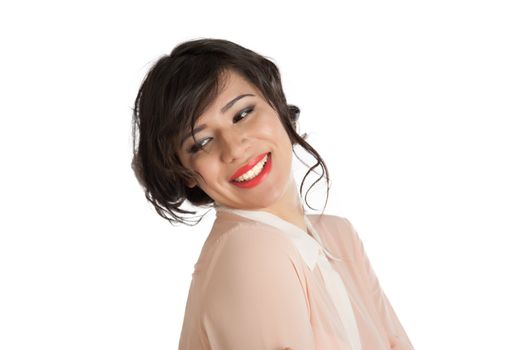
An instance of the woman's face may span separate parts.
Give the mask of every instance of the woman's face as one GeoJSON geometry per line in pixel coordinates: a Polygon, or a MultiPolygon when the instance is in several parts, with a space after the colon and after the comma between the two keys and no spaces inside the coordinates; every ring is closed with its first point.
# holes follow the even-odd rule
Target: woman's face
{"type": "Polygon", "coordinates": [[[292,162],[292,145],[276,111],[266,102],[259,90],[237,73],[230,70],[225,76],[225,84],[222,91],[197,120],[194,130],[196,141],[190,136],[185,138],[178,154],[183,166],[199,173],[203,178],[186,184],[190,187],[198,186],[218,204],[240,209],[269,209],[283,207],[283,203],[288,202],[292,196],[298,196],[291,170],[292,162]],[[201,144],[203,149],[195,146],[201,144]]]}

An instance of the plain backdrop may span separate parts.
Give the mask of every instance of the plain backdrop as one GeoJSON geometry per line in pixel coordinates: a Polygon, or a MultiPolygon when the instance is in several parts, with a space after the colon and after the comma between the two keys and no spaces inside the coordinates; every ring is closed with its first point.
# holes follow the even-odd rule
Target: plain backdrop
{"type": "MultiPolygon", "coordinates": [[[[347,217],[358,231],[378,278],[416,349],[526,349],[525,326],[526,143],[526,13],[521,1],[401,1],[351,2],[132,1],[126,2],[20,1],[0,4],[1,185],[0,254],[0,349],[176,349],[193,268],[215,215],[211,211],[197,227],[173,226],[156,214],[131,171],[131,110],[139,85],[151,64],[182,41],[206,37],[228,39],[271,58],[280,68],[288,101],[301,107],[300,128],[327,162],[332,180],[327,213],[347,217]]],[[[316,208],[323,207],[323,186],[316,186],[308,200],[316,208]]],[[[299,182],[306,169],[296,162],[295,173],[299,182]]]]}

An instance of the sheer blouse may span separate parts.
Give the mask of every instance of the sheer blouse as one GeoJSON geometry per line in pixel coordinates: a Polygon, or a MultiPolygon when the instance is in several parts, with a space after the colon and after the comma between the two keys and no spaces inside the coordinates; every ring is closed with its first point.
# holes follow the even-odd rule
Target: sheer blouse
{"type": "Polygon", "coordinates": [[[216,218],[195,265],[187,301],[179,345],[179,350],[202,349],[221,350],[272,349],[281,350],[288,347],[294,350],[322,349],[349,350],[414,349],[381,287],[364,250],[363,244],[353,226],[346,218],[330,215],[304,215],[308,233],[275,215],[264,211],[242,210],[219,206],[216,209],[216,218]]]}

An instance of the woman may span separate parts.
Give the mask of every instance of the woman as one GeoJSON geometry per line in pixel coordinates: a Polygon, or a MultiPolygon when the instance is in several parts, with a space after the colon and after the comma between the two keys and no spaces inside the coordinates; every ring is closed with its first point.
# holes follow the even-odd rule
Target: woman
{"type": "Polygon", "coordinates": [[[338,216],[305,214],[302,198],[304,177],[299,192],[292,171],[292,147],[300,145],[318,161],[307,174],[319,166],[328,183],[328,171],[322,158],[296,131],[299,108],[287,104],[277,67],[263,56],[226,40],[200,39],[179,44],[170,55],[160,58],[148,73],[139,90],[134,109],[134,151],[133,168],[149,200],[161,216],[169,221],[190,224],[194,222],[188,215],[197,213],[181,207],[187,201],[195,206],[215,208],[216,216],[212,229],[205,242],[193,273],[179,345],[179,349],[295,349],[412,349],[412,345],[382,290],[364,251],[362,242],[348,220],[338,216]]]}

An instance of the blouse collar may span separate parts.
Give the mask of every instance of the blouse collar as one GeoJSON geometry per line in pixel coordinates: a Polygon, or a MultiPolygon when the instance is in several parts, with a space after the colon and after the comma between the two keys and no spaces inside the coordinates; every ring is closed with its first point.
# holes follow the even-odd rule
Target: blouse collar
{"type": "Polygon", "coordinates": [[[283,219],[278,216],[268,212],[260,210],[245,210],[232,208],[221,205],[215,205],[216,211],[219,212],[221,211],[228,212],[259,222],[275,227],[285,234],[292,242],[300,253],[303,259],[312,271],[318,261],[319,255],[323,252],[327,256],[335,260],[342,260],[336,257],[325,248],[321,239],[318,233],[306,215],[303,216],[307,227],[312,236],[297,226],[283,219]]]}

